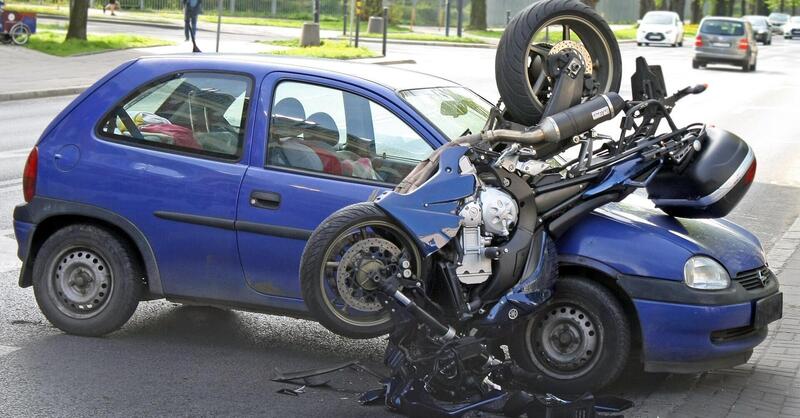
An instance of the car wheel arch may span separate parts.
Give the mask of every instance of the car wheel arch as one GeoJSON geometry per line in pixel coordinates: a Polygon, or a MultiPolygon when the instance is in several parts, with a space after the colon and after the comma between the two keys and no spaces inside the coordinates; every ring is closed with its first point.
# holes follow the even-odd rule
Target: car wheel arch
{"type": "Polygon", "coordinates": [[[564,278],[568,277],[588,279],[597,282],[610,291],[619,302],[629,320],[631,335],[631,354],[641,350],[642,346],[642,329],[636,308],[631,298],[627,293],[617,282],[616,278],[617,274],[610,268],[606,266],[597,266],[585,264],[561,263],[559,267],[559,277],[564,278]]]}
{"type": "Polygon", "coordinates": [[[33,235],[29,239],[25,262],[19,278],[19,286],[24,287],[32,286],[33,272],[33,267],[38,251],[47,238],[57,231],[67,226],[79,223],[95,225],[109,230],[128,241],[135,250],[137,260],[143,268],[146,284],[148,291],[144,299],[154,299],[164,297],[162,284],[154,253],[143,233],[131,222],[120,216],[95,207],[67,202],[47,202],[48,208],[51,212],[45,216],[32,220],[36,225],[33,235]],[[73,204],[81,207],[74,209],[73,204]]]}

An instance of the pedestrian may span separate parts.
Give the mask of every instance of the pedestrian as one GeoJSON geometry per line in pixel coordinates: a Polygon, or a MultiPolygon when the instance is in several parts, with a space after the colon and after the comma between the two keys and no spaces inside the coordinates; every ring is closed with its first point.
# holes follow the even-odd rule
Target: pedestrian
{"type": "Polygon", "coordinates": [[[119,5],[118,0],[108,0],[107,4],[104,6],[103,10],[103,14],[107,13],[106,12],[106,11],[110,11],[112,16],[115,16],[115,11],[119,10],[119,5]]]}
{"type": "Polygon", "coordinates": [[[201,0],[181,0],[181,3],[184,10],[185,36],[186,41],[192,40],[194,43],[196,34],[198,17],[202,12],[201,0]]]}

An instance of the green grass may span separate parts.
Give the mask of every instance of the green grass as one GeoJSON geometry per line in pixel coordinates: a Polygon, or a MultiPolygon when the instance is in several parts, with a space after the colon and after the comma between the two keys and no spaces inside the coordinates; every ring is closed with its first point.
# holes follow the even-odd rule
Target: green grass
{"type": "MultiPolygon", "coordinates": [[[[447,37],[442,35],[409,32],[405,33],[395,33],[389,32],[386,37],[390,39],[420,41],[448,42],[457,43],[477,43],[482,44],[486,42],[478,38],[465,36],[460,37],[454,36],[447,37]]],[[[370,38],[376,38],[381,39],[383,34],[360,33],[359,37],[370,38]]]]}
{"type": "Polygon", "coordinates": [[[627,40],[636,39],[637,35],[637,27],[633,26],[632,26],[615,30],[614,29],[614,33],[618,40],[627,40]]]}
{"type": "Polygon", "coordinates": [[[499,39],[503,33],[503,29],[489,29],[485,30],[468,30],[467,33],[474,36],[478,36],[488,38],[494,38],[499,39]]]}
{"type": "Polygon", "coordinates": [[[378,54],[365,47],[355,47],[349,46],[347,41],[322,40],[320,47],[299,47],[299,40],[294,40],[288,40],[264,42],[264,43],[278,46],[289,47],[289,49],[270,51],[266,54],[293,56],[299,56],[320,58],[341,59],[370,58],[378,56],[378,54]]]}
{"type": "Polygon", "coordinates": [[[44,30],[32,35],[29,41],[25,46],[32,49],[52,55],[65,57],[80,54],[108,51],[121,49],[168,45],[172,43],[156,38],[125,34],[103,35],[95,35],[89,34],[86,41],[73,40],[65,41],[66,31],[52,31],[44,30]]]}

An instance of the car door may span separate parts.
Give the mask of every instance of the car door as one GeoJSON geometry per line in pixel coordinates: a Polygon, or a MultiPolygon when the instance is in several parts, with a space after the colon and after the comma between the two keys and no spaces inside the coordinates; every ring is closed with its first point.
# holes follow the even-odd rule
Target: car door
{"type": "Polygon", "coordinates": [[[302,297],[298,275],[301,255],[310,233],[331,213],[349,204],[367,201],[403,178],[416,164],[433,150],[433,140],[425,139],[426,130],[406,113],[383,98],[370,92],[328,79],[285,74],[272,74],[263,83],[258,114],[265,117],[263,121],[257,121],[256,134],[264,142],[259,145],[255,137],[250,166],[245,176],[240,193],[237,226],[239,253],[247,282],[253,289],[268,295],[292,298],[302,297]]]}
{"type": "Polygon", "coordinates": [[[98,134],[104,141],[103,154],[93,159],[99,164],[116,167],[96,171],[112,173],[126,167],[133,167],[138,174],[135,180],[114,182],[118,191],[113,199],[106,199],[113,210],[131,220],[145,235],[153,250],[159,269],[165,293],[170,296],[225,299],[232,285],[242,285],[243,273],[238,258],[234,224],[239,187],[247,168],[244,143],[249,100],[253,87],[253,78],[241,74],[193,71],[172,74],[138,88],[134,93],[113,108],[98,130],[98,134]]]}

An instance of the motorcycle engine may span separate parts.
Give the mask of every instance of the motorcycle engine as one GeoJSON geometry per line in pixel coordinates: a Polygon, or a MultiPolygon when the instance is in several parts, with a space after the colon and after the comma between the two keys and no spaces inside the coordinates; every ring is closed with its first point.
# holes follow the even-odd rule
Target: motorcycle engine
{"type": "Polygon", "coordinates": [[[458,237],[461,248],[461,261],[455,270],[460,281],[465,284],[479,284],[484,282],[492,275],[492,258],[486,254],[486,249],[496,237],[505,237],[509,235],[518,218],[518,209],[516,201],[507,193],[499,188],[486,186],[469,201],[464,204],[459,213],[462,219],[462,226],[458,237]]]}

